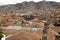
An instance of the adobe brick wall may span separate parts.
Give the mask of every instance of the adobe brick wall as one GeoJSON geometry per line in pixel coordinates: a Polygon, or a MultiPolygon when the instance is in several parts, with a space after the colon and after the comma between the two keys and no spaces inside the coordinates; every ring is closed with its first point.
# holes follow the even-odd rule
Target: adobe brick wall
{"type": "Polygon", "coordinates": [[[48,31],[48,35],[47,40],[55,40],[55,35],[48,31]]]}

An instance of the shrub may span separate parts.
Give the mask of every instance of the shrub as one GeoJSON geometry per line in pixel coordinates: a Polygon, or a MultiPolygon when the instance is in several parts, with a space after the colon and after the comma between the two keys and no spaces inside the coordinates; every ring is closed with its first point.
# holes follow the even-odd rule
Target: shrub
{"type": "Polygon", "coordinates": [[[2,33],[3,35],[2,29],[0,29],[0,40],[1,40],[1,38],[3,37],[2,33]]]}

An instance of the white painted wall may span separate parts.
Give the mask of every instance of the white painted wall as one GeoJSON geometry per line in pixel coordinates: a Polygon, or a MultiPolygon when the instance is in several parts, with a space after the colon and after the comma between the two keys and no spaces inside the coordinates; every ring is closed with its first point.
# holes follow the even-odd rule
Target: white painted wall
{"type": "Polygon", "coordinates": [[[2,40],[6,40],[6,35],[4,33],[3,36],[1,39],[2,40]]]}

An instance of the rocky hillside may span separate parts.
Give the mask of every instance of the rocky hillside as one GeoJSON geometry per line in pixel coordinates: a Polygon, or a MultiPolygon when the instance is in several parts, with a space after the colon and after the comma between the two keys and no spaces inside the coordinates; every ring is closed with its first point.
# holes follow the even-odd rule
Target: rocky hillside
{"type": "Polygon", "coordinates": [[[26,2],[18,3],[13,5],[13,4],[8,5],[0,6],[0,11],[2,12],[15,11],[39,11],[44,9],[46,5],[46,7],[47,11],[49,7],[52,11],[53,8],[54,11],[56,6],[60,7],[60,3],[49,1],[48,3],[48,1],[44,3],[43,2],[43,1],[38,2],[34,2],[32,1],[28,2],[24,1],[26,2]],[[45,5],[45,6],[44,7],[44,5],[45,5]]]}
{"type": "Polygon", "coordinates": [[[57,2],[52,2],[52,1],[49,1],[49,2],[47,1],[47,2],[40,1],[40,2],[33,2],[32,0],[31,2],[27,2],[26,1],[21,3],[17,3],[17,4],[4,5],[4,6],[0,6],[0,25],[2,27],[2,26],[17,25],[24,27],[26,26],[26,27],[29,26],[29,27],[31,26],[31,27],[40,27],[41,25],[40,21],[42,21],[42,20],[50,19],[50,22],[53,22],[54,23],[56,18],[57,19],[57,18],[60,19],[60,3],[57,3],[57,2]],[[51,16],[50,14],[52,14],[51,16]],[[36,24],[36,23],[38,23],[36,24]],[[30,25],[30,24],[32,24],[30,25]],[[32,25],[32,26],[31,25],[32,25]]]}

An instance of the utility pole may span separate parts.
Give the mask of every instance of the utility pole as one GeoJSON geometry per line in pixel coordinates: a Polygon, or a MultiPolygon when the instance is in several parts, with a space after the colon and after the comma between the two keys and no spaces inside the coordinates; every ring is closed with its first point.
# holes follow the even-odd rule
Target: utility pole
{"type": "Polygon", "coordinates": [[[46,0],[43,0],[44,3],[46,0]]]}
{"type": "Polygon", "coordinates": [[[47,32],[48,34],[47,30],[50,28],[48,26],[49,24],[47,20],[46,19],[44,27],[43,32],[42,40],[47,40],[47,35],[48,37],[47,32]]]}
{"type": "Polygon", "coordinates": [[[49,7],[46,6],[46,4],[45,0],[43,0],[43,5],[42,3],[43,7],[43,10],[46,11],[46,15],[44,15],[48,17],[44,20],[44,24],[45,23],[43,30],[43,33],[42,40],[47,40],[48,33],[47,29],[48,31],[49,27],[50,21],[49,23],[50,19],[50,15],[51,16],[49,7]],[[47,11],[47,9],[48,9],[48,10],[47,11]]]}

